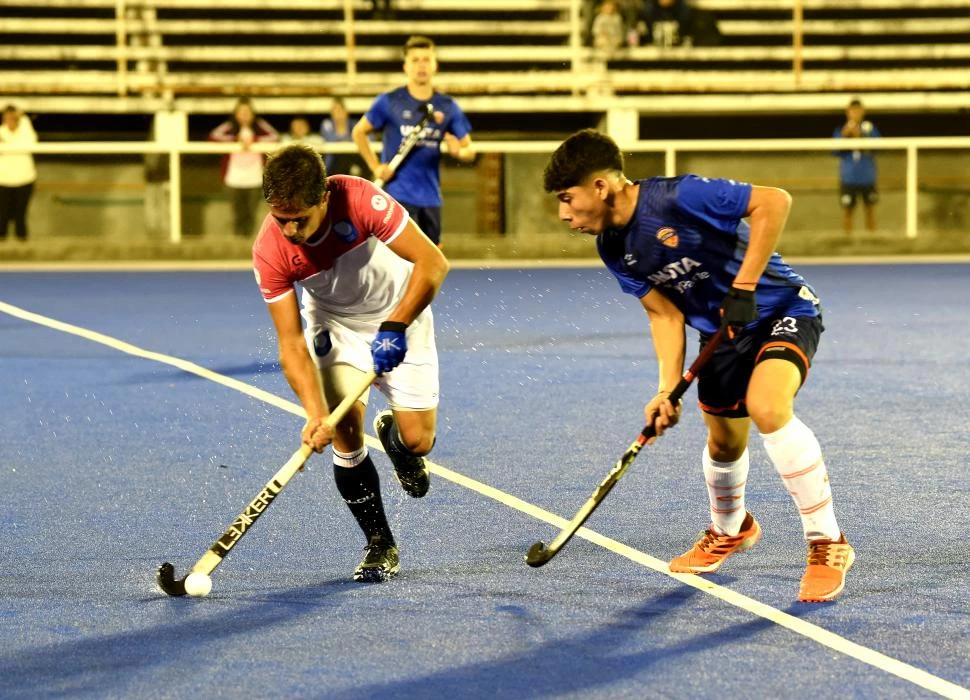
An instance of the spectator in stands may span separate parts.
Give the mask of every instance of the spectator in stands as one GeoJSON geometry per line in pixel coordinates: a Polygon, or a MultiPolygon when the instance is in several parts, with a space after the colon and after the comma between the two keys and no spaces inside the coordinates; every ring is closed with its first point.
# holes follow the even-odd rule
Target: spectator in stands
{"type": "Polygon", "coordinates": [[[289,130],[282,135],[280,141],[287,144],[294,143],[299,143],[309,145],[315,148],[324,146],[324,139],[319,135],[311,131],[311,127],[307,118],[302,116],[297,116],[290,120],[289,130]]]}
{"type": "Polygon", "coordinates": [[[236,236],[249,237],[254,233],[256,209],[262,201],[262,178],[265,155],[250,149],[254,142],[275,142],[279,140],[279,132],[265,120],[257,116],[249,99],[244,97],[237,101],[231,117],[210,132],[209,139],[222,142],[240,142],[243,149],[226,155],[222,161],[222,171],[223,181],[229,194],[233,213],[233,231],[236,236]]]}
{"type": "Polygon", "coordinates": [[[442,142],[451,156],[462,162],[472,162],[475,157],[471,136],[471,127],[464,113],[453,98],[433,89],[432,81],[438,67],[433,40],[413,35],[404,45],[403,50],[406,85],[379,95],[351,132],[359,151],[375,177],[383,181],[386,191],[406,208],[421,230],[434,242],[440,245],[441,221],[440,155],[442,142]],[[404,136],[410,132],[425,112],[429,102],[434,110],[434,120],[424,128],[420,139],[410,153],[394,171],[388,164],[398,150],[404,136]],[[382,154],[379,162],[371,148],[369,133],[382,129],[382,154]]]}
{"type": "Polygon", "coordinates": [[[602,57],[608,58],[626,44],[626,30],[618,4],[615,0],[604,0],[600,5],[593,21],[592,28],[593,46],[602,57]]]}
{"type": "MultiPolygon", "coordinates": [[[[14,222],[15,236],[17,241],[24,242],[28,239],[27,212],[37,175],[33,157],[31,152],[0,152],[0,241],[6,241],[10,220],[14,222]]],[[[29,117],[13,104],[4,107],[0,129],[0,143],[26,145],[36,143],[38,139],[29,117]]]]}
{"type": "Polygon", "coordinates": [[[644,0],[642,14],[647,39],[644,43],[662,47],[668,47],[680,45],[690,36],[690,28],[692,8],[686,0],[644,0]]]}
{"type": "Polygon", "coordinates": [[[393,20],[396,15],[393,6],[392,0],[371,0],[371,18],[379,20],[393,20]]]}
{"type": "MultiPolygon", "coordinates": [[[[843,229],[847,235],[851,235],[853,228],[853,215],[858,198],[864,203],[866,229],[870,232],[875,231],[875,206],[878,200],[876,185],[877,178],[874,152],[870,150],[839,150],[834,153],[840,160],[840,194],[843,211],[843,229]]],[[[861,101],[857,98],[851,101],[846,109],[846,121],[835,129],[833,137],[839,139],[877,138],[881,136],[879,130],[865,118],[865,110],[861,101]]]]}
{"type": "MultiPolygon", "coordinates": [[[[330,143],[353,142],[352,132],[358,120],[351,119],[342,98],[335,97],[331,104],[329,116],[322,121],[320,131],[323,140],[330,143]]],[[[363,177],[367,171],[367,166],[358,154],[346,153],[328,153],[324,159],[328,175],[337,174],[346,174],[363,177]]]]}
{"type": "MultiPolygon", "coordinates": [[[[631,46],[639,44],[639,26],[642,0],[611,0],[622,22],[625,43],[631,46]]],[[[582,25],[582,40],[586,46],[595,46],[595,38],[593,26],[601,11],[604,0],[584,0],[580,10],[582,25]]]]}

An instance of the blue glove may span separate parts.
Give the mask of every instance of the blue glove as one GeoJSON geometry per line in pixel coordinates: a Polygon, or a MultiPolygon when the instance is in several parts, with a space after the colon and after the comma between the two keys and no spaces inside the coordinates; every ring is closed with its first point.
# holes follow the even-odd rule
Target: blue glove
{"type": "Polygon", "coordinates": [[[407,324],[389,321],[385,321],[380,326],[377,334],[371,345],[371,349],[375,372],[380,375],[391,371],[403,361],[407,351],[406,334],[407,324]]]}

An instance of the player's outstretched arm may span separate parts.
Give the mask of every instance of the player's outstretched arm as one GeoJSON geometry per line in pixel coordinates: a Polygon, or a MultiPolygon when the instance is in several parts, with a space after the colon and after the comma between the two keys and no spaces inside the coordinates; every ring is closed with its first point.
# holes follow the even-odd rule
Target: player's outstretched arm
{"type": "Polygon", "coordinates": [[[306,346],[296,293],[292,293],[268,305],[269,312],[275,326],[278,338],[280,363],[285,377],[307,414],[307,421],[302,434],[303,442],[319,453],[333,440],[333,430],[324,424],[329,414],[324,401],[318,372],[306,346]]]}
{"type": "Polygon", "coordinates": [[[449,270],[449,263],[441,251],[420,229],[413,221],[409,219],[404,230],[388,245],[392,252],[412,263],[414,267],[404,294],[399,304],[385,320],[410,324],[431,302],[437,294],[449,270]]]}
{"type": "Polygon", "coordinates": [[[658,361],[658,391],[647,403],[644,408],[645,421],[647,425],[654,425],[655,435],[648,440],[646,444],[652,444],[667,428],[672,427],[678,422],[680,414],[680,400],[675,404],[668,400],[669,394],[680,380],[685,357],[686,340],[685,321],[682,313],[671,301],[655,290],[651,290],[640,301],[647,313],[650,323],[652,340],[658,361]]]}

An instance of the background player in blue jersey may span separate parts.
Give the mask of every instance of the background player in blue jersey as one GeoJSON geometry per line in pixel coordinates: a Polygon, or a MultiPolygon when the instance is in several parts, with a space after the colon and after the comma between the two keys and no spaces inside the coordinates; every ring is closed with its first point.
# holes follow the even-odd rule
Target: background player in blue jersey
{"type": "Polygon", "coordinates": [[[559,217],[573,229],[596,236],[599,254],[624,291],[639,298],[649,318],[659,371],[659,391],[644,406],[646,423],[655,425],[658,436],[678,421],[681,409],[667,398],[683,373],[687,325],[699,331],[702,347],[722,326],[729,337],[698,376],[698,396],[709,435],[702,459],[712,523],[688,551],[670,561],[671,571],[690,573],[715,572],[729,555],[753,546],[760,538],[762,529],[743,503],[749,466],[748,441],[752,421],[761,435],[765,449],[799,510],[808,547],[808,564],[800,586],[799,601],[832,601],[842,590],[855,554],[836,522],[826,467],[815,434],[793,414],[794,397],[806,379],[823,328],[819,301],[813,289],[774,251],[792,202],[784,190],[692,175],[631,181],[624,174],[623,156],[610,137],[588,128],[570,136],[554,152],[544,171],[544,188],[559,198],[559,217]]]}
{"type": "MultiPolygon", "coordinates": [[[[874,153],[871,149],[843,150],[835,153],[839,158],[840,194],[840,202],[843,208],[843,229],[846,234],[852,234],[854,211],[858,198],[864,203],[866,229],[872,233],[875,229],[875,206],[878,201],[876,167],[874,153]]],[[[860,99],[853,99],[846,109],[846,121],[835,129],[833,138],[856,139],[881,137],[878,128],[865,118],[865,110],[860,99]]]]}
{"type": "Polygon", "coordinates": [[[432,81],[438,67],[434,43],[426,37],[413,36],[405,44],[403,50],[406,85],[379,95],[353,130],[353,138],[361,154],[375,177],[384,180],[384,189],[408,210],[411,217],[433,242],[441,244],[441,207],[442,203],[439,171],[442,141],[451,156],[462,162],[472,162],[475,157],[471,136],[471,125],[454,98],[434,90],[432,81]],[[403,139],[425,113],[425,107],[429,102],[434,106],[434,121],[426,126],[420,140],[395,173],[388,165],[403,139]],[[380,162],[371,150],[368,135],[375,130],[382,131],[382,154],[380,162]]]}

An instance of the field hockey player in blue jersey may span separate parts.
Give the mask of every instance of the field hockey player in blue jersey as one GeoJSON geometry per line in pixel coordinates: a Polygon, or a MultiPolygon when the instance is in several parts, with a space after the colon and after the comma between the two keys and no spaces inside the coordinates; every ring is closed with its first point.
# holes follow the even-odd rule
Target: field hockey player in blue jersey
{"type": "Polygon", "coordinates": [[[791,195],[780,189],[688,174],[631,181],[625,176],[623,156],[614,140],[594,129],[574,133],[554,151],[544,171],[544,189],[558,196],[558,217],[573,229],[595,236],[598,253],[625,293],[638,297],[648,316],[659,369],[658,392],[644,405],[646,423],[655,425],[657,437],[678,422],[681,406],[668,401],[669,392],[681,378],[686,350],[686,325],[699,332],[701,347],[719,331],[728,335],[698,376],[698,397],[708,434],[701,461],[709,498],[711,523],[687,552],[670,560],[670,571],[696,574],[716,572],[728,557],[756,545],[763,532],[744,504],[749,465],[748,443],[751,423],[757,428],[767,453],[799,511],[809,556],[797,598],[801,601],[830,601],[841,593],[855,554],[837,523],[826,466],[815,434],[794,413],[794,398],[806,380],[823,330],[821,304],[813,288],[774,251],[791,207],[791,195]]]}

